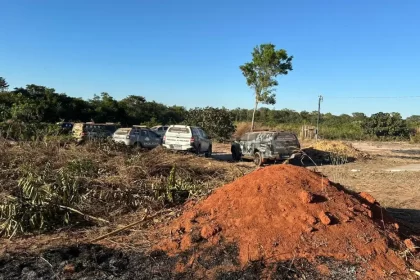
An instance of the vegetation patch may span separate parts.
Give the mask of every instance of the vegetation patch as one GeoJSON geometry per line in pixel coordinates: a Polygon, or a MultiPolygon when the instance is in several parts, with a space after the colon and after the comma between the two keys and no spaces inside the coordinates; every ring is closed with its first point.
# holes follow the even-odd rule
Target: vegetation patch
{"type": "Polygon", "coordinates": [[[111,142],[91,142],[81,146],[70,145],[63,147],[55,142],[20,142],[12,145],[4,140],[0,140],[0,164],[1,168],[0,185],[0,234],[9,237],[19,234],[45,232],[71,225],[85,226],[93,223],[108,224],[122,218],[124,214],[139,210],[147,210],[151,212],[178,205],[189,199],[198,199],[206,195],[214,188],[240,176],[246,171],[231,168],[228,163],[197,157],[193,155],[181,155],[159,148],[149,151],[128,148],[111,142]]]}

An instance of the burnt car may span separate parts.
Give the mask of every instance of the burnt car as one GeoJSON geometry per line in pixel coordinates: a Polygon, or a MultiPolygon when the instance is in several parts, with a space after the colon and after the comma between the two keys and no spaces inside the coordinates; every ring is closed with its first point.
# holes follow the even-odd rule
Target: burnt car
{"type": "Polygon", "coordinates": [[[301,156],[300,151],[300,144],[297,137],[294,133],[282,131],[256,131],[252,132],[246,133],[237,140],[233,142],[231,146],[232,158],[233,160],[238,161],[242,159],[252,159],[257,166],[261,166],[263,164],[271,161],[272,162],[290,160],[301,156]]]}

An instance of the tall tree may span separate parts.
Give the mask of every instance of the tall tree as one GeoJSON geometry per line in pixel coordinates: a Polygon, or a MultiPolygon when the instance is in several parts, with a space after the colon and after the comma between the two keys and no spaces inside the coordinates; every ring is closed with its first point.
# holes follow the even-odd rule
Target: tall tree
{"type": "Polygon", "coordinates": [[[9,86],[10,85],[6,82],[5,78],[1,77],[0,78],[0,92],[4,92],[9,86]]]}
{"type": "Polygon", "coordinates": [[[271,44],[262,44],[259,46],[255,47],[252,53],[252,61],[240,66],[240,69],[245,77],[248,86],[254,90],[255,100],[255,104],[252,119],[252,131],[254,128],[255,113],[259,103],[268,104],[275,104],[276,102],[275,88],[274,87],[278,85],[278,81],[275,78],[279,75],[287,75],[289,71],[293,70],[292,67],[292,62],[293,56],[288,56],[287,51],[283,49],[276,50],[275,45],[271,44]]]}

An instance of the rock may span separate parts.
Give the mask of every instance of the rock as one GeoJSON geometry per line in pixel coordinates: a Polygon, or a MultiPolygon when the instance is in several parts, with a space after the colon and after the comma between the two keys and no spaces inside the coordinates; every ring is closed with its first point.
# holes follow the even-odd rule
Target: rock
{"type": "Polygon", "coordinates": [[[332,221],[331,220],[329,216],[326,212],[321,211],[318,216],[322,224],[323,223],[325,225],[330,225],[332,221]]]}
{"type": "Polygon", "coordinates": [[[69,274],[73,274],[75,271],[75,267],[74,265],[69,263],[70,264],[66,264],[63,269],[63,273],[69,274]]]}
{"type": "Polygon", "coordinates": [[[309,215],[306,217],[306,221],[311,225],[315,225],[317,222],[316,218],[311,215],[309,215]]]}
{"type": "Polygon", "coordinates": [[[415,246],[414,242],[410,239],[406,239],[405,241],[404,239],[404,243],[410,251],[414,253],[417,252],[418,248],[418,247],[415,246]]]}
{"type": "Polygon", "coordinates": [[[377,203],[376,199],[371,195],[365,192],[361,192],[360,194],[359,192],[360,197],[361,197],[368,202],[372,204],[373,204],[377,203]]]}
{"type": "Polygon", "coordinates": [[[39,278],[36,272],[32,270],[28,267],[24,267],[22,270],[21,275],[22,280],[32,280],[39,279],[39,278]]]}
{"type": "Polygon", "coordinates": [[[300,198],[303,203],[309,203],[313,202],[314,198],[314,195],[311,193],[307,191],[301,191],[299,195],[300,198]]]}
{"type": "Polygon", "coordinates": [[[201,230],[200,234],[202,238],[207,239],[208,239],[213,236],[217,234],[221,229],[219,226],[215,225],[211,226],[212,225],[205,225],[201,230]]]}
{"type": "Polygon", "coordinates": [[[310,233],[316,230],[311,226],[306,227],[304,230],[306,231],[304,232],[310,233]]]}

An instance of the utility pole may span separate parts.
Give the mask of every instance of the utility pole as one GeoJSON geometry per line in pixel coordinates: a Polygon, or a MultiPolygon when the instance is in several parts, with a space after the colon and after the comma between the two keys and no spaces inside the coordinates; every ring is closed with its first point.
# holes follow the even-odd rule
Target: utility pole
{"type": "Polygon", "coordinates": [[[321,103],[323,100],[323,96],[321,95],[319,95],[318,106],[318,113],[317,122],[316,133],[315,137],[316,141],[318,141],[319,133],[319,129],[320,115],[321,103]]]}

